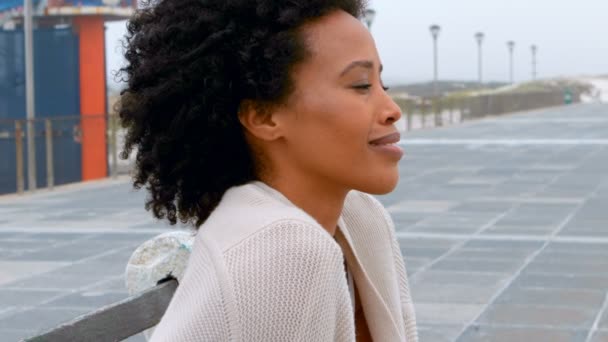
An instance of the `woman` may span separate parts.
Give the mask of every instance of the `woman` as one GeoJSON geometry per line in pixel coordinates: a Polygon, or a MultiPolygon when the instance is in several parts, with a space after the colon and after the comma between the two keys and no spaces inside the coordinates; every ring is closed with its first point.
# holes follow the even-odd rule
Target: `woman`
{"type": "Polygon", "coordinates": [[[401,116],[400,110],[387,94],[380,77],[382,67],[373,39],[358,19],[364,8],[363,0],[161,0],[138,13],[128,24],[126,76],[129,84],[123,93],[120,115],[128,131],[123,158],[137,148],[135,187],[147,186],[150,196],[146,206],[157,217],[191,224],[199,229],[187,267],[168,309],[151,339],[158,341],[417,341],[415,318],[402,258],[390,217],[380,203],[368,194],[386,194],[395,188],[399,178],[398,163],[404,153],[395,144],[400,140],[394,124],[401,116]]]}

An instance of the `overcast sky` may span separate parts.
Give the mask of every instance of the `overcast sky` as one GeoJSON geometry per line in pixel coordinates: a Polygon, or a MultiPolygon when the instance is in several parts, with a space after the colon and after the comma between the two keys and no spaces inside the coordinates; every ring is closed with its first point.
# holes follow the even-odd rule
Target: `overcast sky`
{"type": "MultiPolygon", "coordinates": [[[[477,45],[474,38],[475,32],[482,31],[487,35],[483,45],[484,63],[484,80],[506,81],[508,77],[508,51],[505,43],[510,40],[516,41],[515,56],[515,81],[525,81],[531,77],[531,44],[538,44],[538,75],[542,78],[558,76],[597,74],[608,74],[608,0],[397,0],[371,0],[370,5],[378,12],[372,28],[384,66],[384,79],[387,84],[398,84],[432,80],[432,41],[429,29],[430,24],[439,24],[442,28],[439,39],[439,79],[477,80],[477,45]]],[[[119,68],[122,62],[118,41],[124,33],[125,22],[108,23],[107,42],[108,73],[119,68]]]]}

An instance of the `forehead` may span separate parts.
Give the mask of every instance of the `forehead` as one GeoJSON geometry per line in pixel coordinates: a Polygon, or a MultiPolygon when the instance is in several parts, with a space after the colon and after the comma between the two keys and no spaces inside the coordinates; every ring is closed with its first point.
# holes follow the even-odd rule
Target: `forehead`
{"type": "MultiPolygon", "coordinates": [[[[304,27],[303,30],[306,36],[307,46],[311,53],[310,63],[318,67],[327,68],[343,68],[347,65],[356,60],[370,60],[377,64],[378,58],[374,41],[368,29],[357,19],[345,12],[341,11],[335,11],[304,27]]],[[[339,73],[342,70],[335,70],[339,73]]]]}

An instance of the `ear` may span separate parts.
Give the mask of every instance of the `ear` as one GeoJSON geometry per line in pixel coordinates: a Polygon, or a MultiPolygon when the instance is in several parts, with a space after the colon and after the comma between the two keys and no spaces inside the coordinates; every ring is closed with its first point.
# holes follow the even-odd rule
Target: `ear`
{"type": "Polygon", "coordinates": [[[282,136],[281,126],[276,119],[275,110],[270,108],[266,108],[259,104],[251,100],[244,100],[241,104],[238,115],[239,120],[248,133],[261,140],[272,141],[282,136]]]}

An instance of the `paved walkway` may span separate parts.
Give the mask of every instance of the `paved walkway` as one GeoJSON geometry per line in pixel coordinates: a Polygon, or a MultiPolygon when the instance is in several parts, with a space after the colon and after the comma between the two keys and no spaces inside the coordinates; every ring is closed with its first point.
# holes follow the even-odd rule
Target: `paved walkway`
{"type": "MultiPolygon", "coordinates": [[[[570,341],[593,342],[608,341],[608,106],[595,104],[551,109],[482,120],[451,127],[410,132],[403,142],[407,156],[402,162],[400,186],[391,194],[380,198],[392,213],[408,267],[422,341],[570,341]]],[[[153,221],[143,209],[144,194],[131,191],[127,179],[75,185],[34,195],[0,197],[0,341],[13,341],[126,296],[122,274],[130,253],[141,242],[168,228],[164,225],[153,221]]],[[[130,341],[143,341],[140,335],[130,341]]]]}

